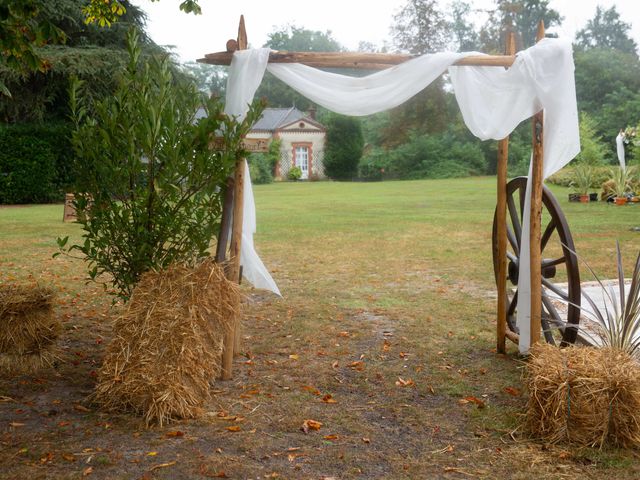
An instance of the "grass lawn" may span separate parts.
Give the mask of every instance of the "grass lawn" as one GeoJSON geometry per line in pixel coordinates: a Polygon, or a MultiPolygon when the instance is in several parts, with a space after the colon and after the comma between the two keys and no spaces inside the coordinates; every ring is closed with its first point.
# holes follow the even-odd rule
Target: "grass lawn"
{"type": "MultiPolygon", "coordinates": [[[[255,187],[258,212],[257,248],[282,291],[283,299],[247,288],[243,336],[243,355],[236,358],[234,380],[217,383],[203,420],[180,422],[161,429],[144,429],[141,420],[129,414],[105,415],[86,402],[111,333],[111,322],[117,312],[99,286],[85,283],[82,261],[52,257],[56,235],[80,236],[78,225],[61,223],[62,205],[0,208],[0,282],[33,277],[54,285],[60,292],[57,311],[66,326],[61,340],[66,356],[57,369],[37,377],[0,377],[0,478],[207,478],[515,478],[640,478],[637,453],[620,450],[580,450],[568,447],[550,447],[524,439],[516,429],[525,400],[519,381],[521,363],[512,344],[509,356],[495,354],[495,293],[491,256],[491,226],[495,204],[495,178],[466,179],[371,183],[285,183],[255,187]],[[322,422],[322,429],[305,434],[299,429],[306,418],[322,422]],[[472,396],[482,400],[484,409],[463,399],[472,396]],[[236,432],[226,430],[231,424],[242,427],[236,432]],[[329,393],[336,403],[321,400],[329,393]]],[[[568,204],[566,189],[554,188],[571,226],[579,255],[606,278],[615,273],[615,239],[619,239],[628,269],[640,249],[640,234],[629,229],[640,224],[640,205],[619,207],[603,204],[568,204]]]]}

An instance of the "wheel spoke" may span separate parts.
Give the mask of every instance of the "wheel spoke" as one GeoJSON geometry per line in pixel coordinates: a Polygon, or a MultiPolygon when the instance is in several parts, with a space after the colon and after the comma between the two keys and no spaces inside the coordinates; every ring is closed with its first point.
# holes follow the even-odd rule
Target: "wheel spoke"
{"type": "Polygon", "coordinates": [[[515,313],[515,309],[517,305],[518,295],[518,291],[516,291],[513,298],[512,298],[511,302],[508,307],[507,314],[509,316],[513,315],[515,313]]]}
{"type": "Polygon", "coordinates": [[[507,237],[511,246],[516,254],[517,255],[519,255],[519,245],[518,241],[514,235],[513,231],[509,228],[507,228],[507,237]]]}
{"type": "Polygon", "coordinates": [[[507,256],[507,259],[516,264],[520,263],[518,257],[514,254],[508,251],[506,252],[507,256]]]}
{"type": "Polygon", "coordinates": [[[551,322],[560,330],[563,332],[565,323],[560,316],[557,310],[553,304],[550,298],[543,296],[542,299],[543,304],[549,313],[551,322]]]}
{"type": "Polygon", "coordinates": [[[548,267],[562,264],[566,263],[566,257],[563,256],[556,259],[552,260],[543,261],[541,266],[544,268],[548,267]]]}
{"type": "Polygon", "coordinates": [[[568,293],[562,290],[558,287],[548,280],[544,278],[542,278],[542,284],[557,295],[562,299],[569,302],[569,298],[568,293]]]}
{"type": "Polygon", "coordinates": [[[518,243],[518,247],[520,243],[521,233],[521,228],[520,219],[515,204],[513,196],[507,196],[507,204],[509,213],[513,227],[514,232],[516,236],[518,243]]]}
{"type": "Polygon", "coordinates": [[[545,248],[553,232],[556,228],[555,220],[551,218],[551,220],[547,226],[541,238],[541,248],[540,246],[541,253],[545,248]]]}

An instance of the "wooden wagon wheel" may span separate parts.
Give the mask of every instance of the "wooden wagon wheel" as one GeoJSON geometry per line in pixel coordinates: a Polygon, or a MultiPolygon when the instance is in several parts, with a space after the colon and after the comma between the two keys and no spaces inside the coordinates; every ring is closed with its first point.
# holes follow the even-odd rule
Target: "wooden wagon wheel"
{"type": "MultiPolygon", "coordinates": [[[[541,278],[542,288],[542,331],[547,342],[553,344],[559,342],[563,345],[575,343],[577,335],[580,316],[580,305],[581,293],[578,263],[572,237],[565,217],[556,199],[548,189],[544,186],[542,198],[543,203],[541,241],[542,274],[541,278]],[[560,315],[554,305],[559,296],[563,304],[567,305],[568,309],[566,322],[560,315]],[[567,287],[560,287],[551,281],[557,277],[567,282],[567,287]]],[[[527,177],[517,177],[507,183],[507,234],[508,238],[507,255],[507,276],[512,285],[517,285],[519,270],[518,256],[519,258],[521,230],[527,181],[527,177]]],[[[516,318],[518,290],[513,293],[509,292],[507,296],[507,328],[517,334],[516,318]]],[[[497,280],[497,220],[494,214],[493,231],[493,256],[494,272],[497,280]]]]}

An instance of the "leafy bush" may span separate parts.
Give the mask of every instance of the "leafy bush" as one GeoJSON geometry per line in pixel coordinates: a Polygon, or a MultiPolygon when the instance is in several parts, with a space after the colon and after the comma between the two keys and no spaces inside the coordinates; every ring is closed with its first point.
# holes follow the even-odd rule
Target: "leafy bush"
{"type": "Polygon", "coordinates": [[[19,136],[13,135],[11,129],[0,129],[0,203],[9,204],[32,203],[45,203],[55,199],[56,195],[54,184],[56,159],[47,142],[39,139],[32,135],[19,136]]]}
{"type": "Polygon", "coordinates": [[[412,179],[421,178],[441,178],[460,177],[487,173],[487,165],[484,154],[478,142],[461,140],[452,132],[446,132],[442,134],[424,135],[412,134],[408,142],[390,150],[374,148],[367,153],[360,163],[360,171],[364,178],[372,180],[386,178],[412,179]]]}
{"type": "MultiPolygon", "coordinates": [[[[576,176],[575,170],[576,166],[572,165],[564,168],[549,177],[546,182],[557,185],[566,187],[570,187],[576,176]]],[[[604,182],[608,181],[611,177],[611,167],[603,166],[599,166],[595,167],[591,167],[591,180],[590,184],[592,188],[600,188],[604,182]]]]}
{"type": "Polygon", "coordinates": [[[302,171],[299,166],[294,166],[289,169],[287,176],[288,180],[295,181],[299,180],[302,176],[302,171]]]}
{"type": "Polygon", "coordinates": [[[268,184],[273,182],[273,172],[279,158],[281,141],[279,140],[274,140],[270,143],[268,153],[256,153],[251,155],[248,159],[252,183],[257,184],[268,184]]]}
{"type": "Polygon", "coordinates": [[[579,128],[581,148],[580,152],[576,157],[575,161],[583,164],[595,166],[596,165],[602,165],[605,163],[604,158],[607,153],[607,149],[597,134],[597,125],[594,119],[586,112],[581,112],[580,117],[579,128]]]}
{"type": "Polygon", "coordinates": [[[325,172],[328,177],[339,180],[350,180],[356,176],[359,162],[362,156],[364,145],[364,138],[361,123],[359,119],[335,114],[331,114],[326,121],[327,129],[326,142],[324,162],[325,172]]]}
{"type": "Polygon", "coordinates": [[[40,123],[9,125],[0,128],[0,203],[37,203],[63,200],[65,192],[73,181],[73,153],[70,140],[71,125],[63,122],[40,123]]]}
{"type": "Polygon", "coordinates": [[[238,123],[224,114],[222,104],[216,99],[202,99],[194,85],[174,78],[168,56],[141,60],[137,33],[131,31],[128,39],[129,61],[114,95],[93,103],[78,81],[73,85],[70,96],[74,129],[72,141],[77,155],[76,205],[84,242],[67,247],[68,238],[57,240],[62,251],[77,251],[88,262],[90,279],[97,280],[101,274],[108,274],[102,281],[112,283],[117,295],[126,300],[142,274],[151,269],[162,269],[175,262],[191,263],[209,255],[210,242],[219,229],[224,184],[239,157],[248,155],[241,147],[241,140],[262,111],[252,107],[244,122],[238,123]],[[219,151],[209,147],[211,132],[222,132],[225,150],[219,151]],[[207,116],[195,123],[195,113],[203,101],[207,116]]]}

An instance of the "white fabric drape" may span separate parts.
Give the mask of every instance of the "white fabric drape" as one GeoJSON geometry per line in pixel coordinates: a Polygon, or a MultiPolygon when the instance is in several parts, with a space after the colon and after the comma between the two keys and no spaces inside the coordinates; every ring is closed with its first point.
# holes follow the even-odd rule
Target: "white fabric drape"
{"type": "MultiPolygon", "coordinates": [[[[518,54],[513,66],[508,69],[497,67],[456,67],[451,65],[457,60],[472,53],[443,53],[421,56],[386,70],[368,76],[356,78],[323,71],[299,64],[267,64],[269,49],[241,51],[234,54],[227,89],[227,112],[236,115],[248,106],[266,68],[277,77],[316,103],[339,113],[358,116],[371,114],[395,107],[419,92],[448,69],[458,104],[468,128],[480,139],[501,139],[509,135],[518,124],[543,108],[545,113],[544,136],[544,178],[566,165],[580,151],[571,43],[556,39],[544,39],[533,47],[518,54]]],[[[518,324],[520,328],[520,350],[525,353],[529,344],[530,297],[522,289],[529,289],[529,273],[528,222],[525,217],[521,250],[518,313],[518,324]]],[[[275,284],[253,248],[252,236],[256,228],[253,222],[246,256],[244,236],[241,261],[243,265],[245,277],[255,285],[272,285],[268,289],[276,291],[275,284]],[[246,273],[251,271],[258,284],[246,273]]],[[[255,219],[255,210],[249,181],[245,203],[245,218],[255,219]]]]}
{"type": "Polygon", "coordinates": [[[626,168],[625,154],[624,141],[624,135],[621,131],[616,138],[616,142],[617,156],[621,167],[624,171],[626,168]]]}

